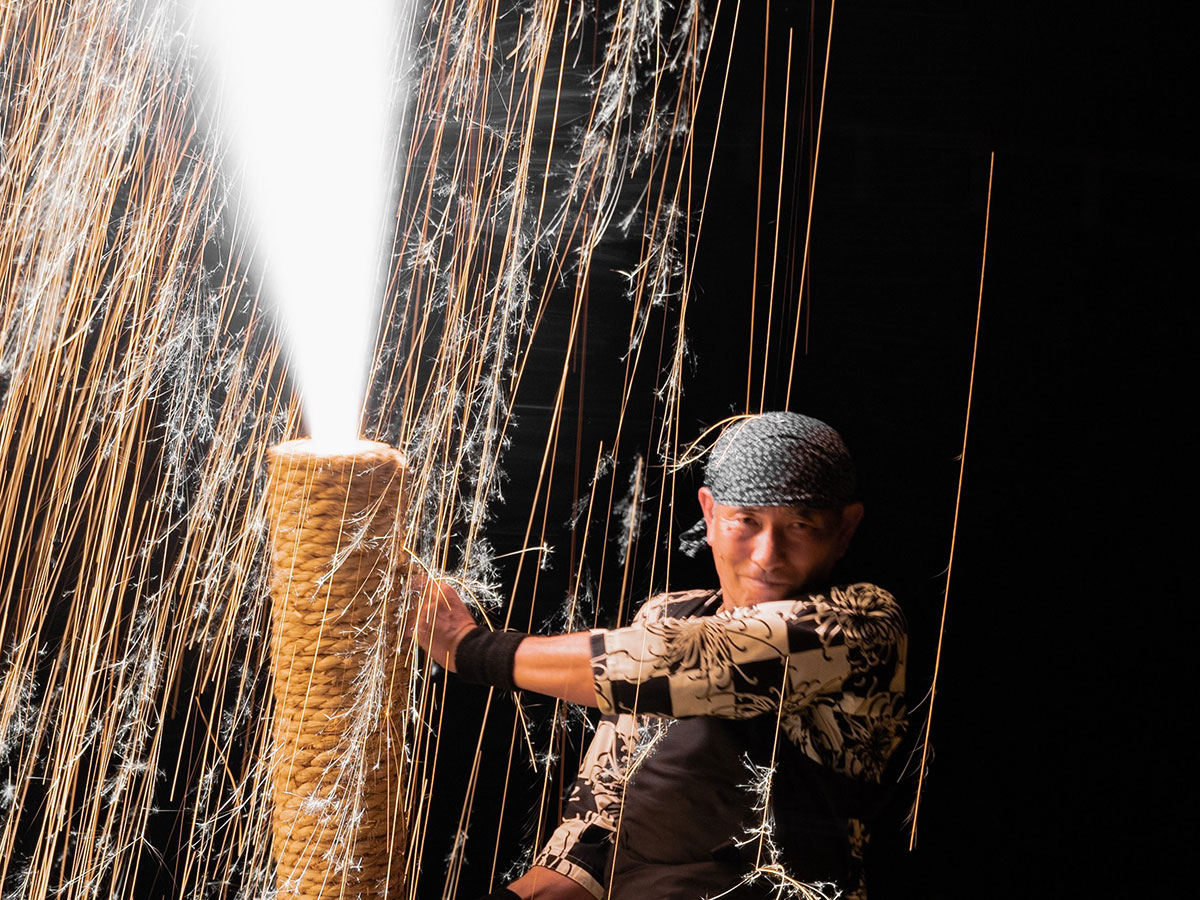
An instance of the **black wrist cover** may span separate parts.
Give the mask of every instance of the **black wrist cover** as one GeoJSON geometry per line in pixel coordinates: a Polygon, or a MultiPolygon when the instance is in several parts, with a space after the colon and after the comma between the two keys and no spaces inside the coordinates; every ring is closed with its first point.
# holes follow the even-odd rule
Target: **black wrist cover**
{"type": "Polygon", "coordinates": [[[503,631],[493,632],[481,626],[476,626],[460,640],[455,652],[455,668],[459,677],[469,683],[486,685],[514,691],[513,673],[514,661],[518,645],[529,635],[519,632],[503,631]]]}

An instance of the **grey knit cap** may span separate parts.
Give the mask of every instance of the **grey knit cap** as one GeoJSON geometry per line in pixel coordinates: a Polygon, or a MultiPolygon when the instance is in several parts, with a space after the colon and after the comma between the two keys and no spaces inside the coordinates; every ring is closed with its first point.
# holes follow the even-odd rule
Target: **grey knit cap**
{"type": "Polygon", "coordinates": [[[705,483],[719,504],[747,506],[784,506],[801,505],[817,508],[843,507],[855,498],[855,466],[839,434],[828,425],[814,418],[791,412],[769,412],[757,416],[736,421],[727,426],[710,452],[705,471],[705,483]]]}
{"type": "MultiPolygon", "coordinates": [[[[739,419],[726,427],[708,455],[704,482],[719,504],[734,506],[805,506],[822,509],[843,507],[855,498],[855,469],[852,459],[839,434],[823,421],[796,413],[780,411],[739,419]]],[[[704,530],[702,521],[681,536],[681,549],[692,556],[704,546],[704,530]]]]}

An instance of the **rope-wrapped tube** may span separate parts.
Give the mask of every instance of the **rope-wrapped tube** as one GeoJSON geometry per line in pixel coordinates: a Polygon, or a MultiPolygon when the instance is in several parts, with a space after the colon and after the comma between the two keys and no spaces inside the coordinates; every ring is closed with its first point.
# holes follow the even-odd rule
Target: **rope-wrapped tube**
{"type": "Polygon", "coordinates": [[[292,441],[269,450],[270,523],[272,527],[272,662],[275,717],[272,777],[274,794],[273,839],[279,898],[396,898],[404,896],[405,837],[403,720],[408,704],[410,651],[399,601],[405,560],[401,530],[405,518],[404,457],[385,444],[361,442],[345,453],[321,454],[307,441],[292,441]]]}

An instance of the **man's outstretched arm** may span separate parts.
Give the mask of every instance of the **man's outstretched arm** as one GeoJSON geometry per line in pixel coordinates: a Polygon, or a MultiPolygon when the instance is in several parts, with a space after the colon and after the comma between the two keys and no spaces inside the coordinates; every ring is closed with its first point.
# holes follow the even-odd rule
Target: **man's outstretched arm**
{"type": "Polygon", "coordinates": [[[898,691],[902,680],[905,626],[902,613],[889,593],[873,585],[861,583],[832,588],[829,592],[764,603],[706,617],[647,621],[624,628],[546,637],[480,631],[460,598],[446,585],[426,592],[423,621],[428,623],[422,645],[434,648],[435,658],[475,683],[531,690],[612,713],[649,713],[672,716],[706,715],[739,719],[774,711],[785,693],[794,704],[808,695],[841,692],[851,676],[889,682],[876,688],[898,691]],[[756,669],[754,679],[732,677],[748,667],[756,669]]]}

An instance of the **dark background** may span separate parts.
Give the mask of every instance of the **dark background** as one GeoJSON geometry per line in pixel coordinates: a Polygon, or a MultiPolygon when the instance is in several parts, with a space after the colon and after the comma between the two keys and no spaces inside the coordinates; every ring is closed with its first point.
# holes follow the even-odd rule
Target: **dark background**
{"type": "MultiPolygon", "coordinates": [[[[932,734],[934,752],[920,807],[919,848],[909,854],[902,816],[912,799],[909,780],[874,837],[872,898],[1082,896],[1096,888],[1149,897],[1161,891],[1189,805],[1170,753],[1172,721],[1182,725],[1193,705],[1176,685],[1192,616],[1170,573],[1186,528],[1169,524],[1186,491],[1181,462],[1188,417],[1184,315],[1196,293],[1183,271],[1194,257],[1196,176],[1181,139],[1193,92],[1184,44],[1189,29],[1172,13],[1128,7],[1117,17],[1083,5],[937,2],[898,4],[844,2],[836,10],[812,232],[806,339],[793,374],[791,408],[824,418],[840,429],[857,456],[868,516],[842,574],[885,584],[907,609],[911,632],[910,693],[915,737],[925,722],[950,551],[982,264],[990,155],[995,154],[987,260],[965,471],[932,734]]],[[[739,41],[696,269],[682,438],[744,407],[762,70],[763,9],[744,3],[739,41]]],[[[581,359],[573,372],[551,500],[562,522],[589,479],[596,446],[612,434],[628,318],[613,314],[620,280],[596,266],[581,359]]],[[[489,533],[499,553],[521,546],[527,503],[543,447],[546,398],[532,388],[518,397],[516,441],[506,460],[508,506],[489,533]]],[[[807,59],[811,15],[817,75],[823,62],[828,6],[775,2],[772,8],[770,128],[783,132],[780,97],[790,24],[796,61],[807,59]]],[[[802,156],[789,162],[781,228],[787,292],[794,296],[804,239],[811,138],[792,136],[802,156]]],[[[500,844],[501,869],[528,841],[541,782],[515,763],[500,844]]],[[[458,896],[487,890],[495,826],[478,813],[458,896]]],[[[555,566],[539,580],[536,623],[558,604],[580,555],[560,534],[555,566]]],[[[448,821],[432,823],[423,882],[434,897],[457,803],[449,780],[438,787],[448,821]]],[[[634,404],[615,478],[620,493],[637,451],[652,457],[650,434],[636,430],[654,406],[648,389],[634,404]]],[[[507,708],[496,717],[495,769],[482,775],[476,811],[498,803],[508,749],[507,708]]],[[[547,373],[556,372],[567,323],[550,320],[539,337],[547,373]]],[[[786,404],[787,366],[767,362],[765,408],[786,404]]],[[[710,583],[709,563],[675,560],[672,587],[710,583]]],[[[479,695],[451,686],[460,711],[483,707],[479,695]]],[[[796,115],[804,71],[794,73],[790,128],[811,114],[796,115]]],[[[616,239],[597,256],[619,269],[626,249],[616,239]]],[[[679,508],[675,527],[690,525],[694,512],[679,508]]],[[[640,585],[651,587],[642,549],[640,585]]],[[[771,358],[786,357],[790,332],[771,358]]],[[[702,109],[697,131],[713,126],[702,109]]]]}

